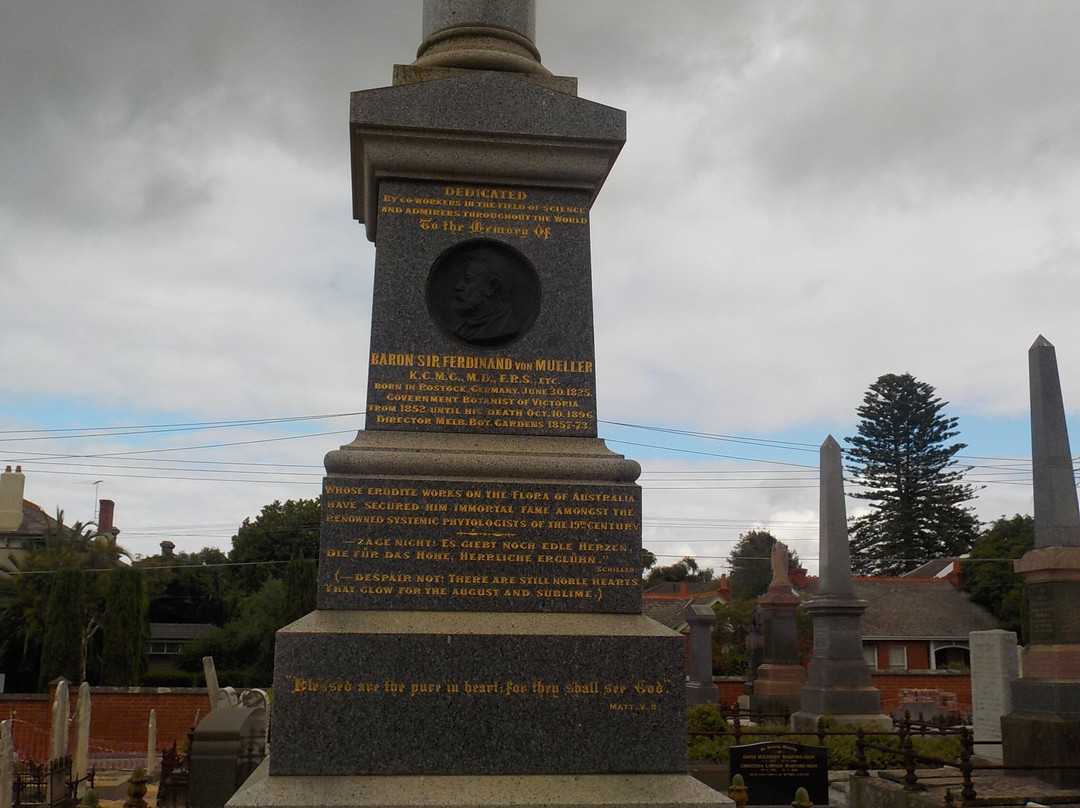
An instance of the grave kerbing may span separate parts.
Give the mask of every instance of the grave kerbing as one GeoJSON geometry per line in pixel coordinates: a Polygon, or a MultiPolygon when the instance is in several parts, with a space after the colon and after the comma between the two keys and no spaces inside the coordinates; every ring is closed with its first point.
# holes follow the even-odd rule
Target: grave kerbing
{"type": "Polygon", "coordinates": [[[576,82],[543,69],[532,36],[533,3],[426,1],[423,43],[415,63],[394,68],[394,86],[353,94],[351,117],[354,214],[377,245],[366,428],[325,460],[318,609],[277,634],[271,757],[229,802],[234,806],[718,805],[729,801],[686,775],[684,657],[681,637],[641,615],[639,466],[597,440],[589,210],[625,139],[624,113],[576,97],[576,82]]]}
{"type": "Polygon", "coordinates": [[[803,605],[813,620],[814,651],[807,672],[807,684],[801,689],[801,709],[791,717],[792,725],[796,730],[813,729],[821,716],[842,724],[891,728],[892,720],[881,713],[880,693],[871,684],[871,672],[862,655],[861,617],[867,606],[866,602],[855,597],[851,570],[840,445],[829,435],[820,448],[819,593],[803,605]]]}
{"type": "MultiPolygon", "coordinates": [[[[1022,676],[1012,683],[1012,710],[1001,718],[1002,749],[1005,766],[1075,764],[1080,746],[1080,517],[1055,349],[1041,334],[1029,350],[1029,370],[1034,498],[1035,548],[1014,563],[1014,569],[1024,577],[1028,601],[1028,644],[1021,654],[1022,676]]],[[[1038,777],[1059,786],[1080,787],[1080,770],[1045,769],[1034,772],[1038,777]]]]}

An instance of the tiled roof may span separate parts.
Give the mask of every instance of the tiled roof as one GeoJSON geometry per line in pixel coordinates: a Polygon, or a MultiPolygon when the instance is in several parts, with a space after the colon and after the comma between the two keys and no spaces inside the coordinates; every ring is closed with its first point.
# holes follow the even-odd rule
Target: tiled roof
{"type": "Polygon", "coordinates": [[[167,623],[151,622],[149,626],[150,639],[154,641],[185,641],[201,637],[214,628],[213,624],[205,623],[167,623]]]}
{"type": "Polygon", "coordinates": [[[862,618],[862,634],[864,639],[893,639],[908,638],[931,639],[967,639],[968,632],[996,629],[1000,627],[996,618],[948,581],[938,579],[886,578],[856,578],[853,582],[856,597],[868,601],[868,607],[862,618]]]}

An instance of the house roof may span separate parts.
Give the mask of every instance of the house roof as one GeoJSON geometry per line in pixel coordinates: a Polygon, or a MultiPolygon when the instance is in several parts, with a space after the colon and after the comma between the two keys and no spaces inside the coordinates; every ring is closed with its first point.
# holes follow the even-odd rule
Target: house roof
{"type": "Polygon", "coordinates": [[[955,562],[959,561],[959,558],[949,557],[932,560],[915,569],[903,574],[901,577],[908,578],[943,578],[953,571],[953,567],[955,562]]]}
{"type": "Polygon", "coordinates": [[[214,628],[213,624],[205,623],[175,623],[153,622],[149,625],[150,640],[155,641],[178,641],[183,642],[203,636],[214,628]]]}
{"type": "Polygon", "coordinates": [[[687,625],[682,616],[683,610],[690,605],[701,605],[712,606],[718,601],[725,600],[717,588],[719,581],[709,582],[666,582],[651,587],[643,593],[642,610],[644,615],[676,631],[682,631],[687,625]]]}
{"type": "Polygon", "coordinates": [[[22,503],[22,522],[17,530],[8,532],[2,535],[30,535],[39,536],[44,534],[49,527],[56,525],[56,520],[48,515],[36,504],[24,499],[22,503]]]}
{"type": "Polygon", "coordinates": [[[915,638],[924,639],[967,639],[969,632],[997,629],[1001,626],[991,613],[971,600],[969,596],[944,579],[916,579],[906,578],[857,578],[853,580],[855,596],[868,602],[868,607],[862,618],[861,626],[863,638],[867,640],[915,638]]]}

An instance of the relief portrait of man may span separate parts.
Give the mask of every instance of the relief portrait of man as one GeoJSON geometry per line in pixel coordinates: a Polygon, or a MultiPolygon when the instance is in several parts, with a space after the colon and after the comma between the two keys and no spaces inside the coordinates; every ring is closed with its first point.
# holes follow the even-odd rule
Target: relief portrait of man
{"type": "Polygon", "coordinates": [[[528,330],[537,315],[540,295],[539,282],[527,260],[515,250],[498,242],[486,240],[476,240],[458,245],[445,253],[435,263],[428,279],[427,300],[430,313],[442,330],[462,342],[479,347],[496,347],[511,342],[528,330]]]}
{"type": "Polygon", "coordinates": [[[498,257],[490,251],[478,250],[468,254],[462,262],[460,276],[454,288],[453,310],[459,319],[451,330],[453,334],[467,342],[482,344],[507,341],[519,333],[520,326],[511,301],[513,278],[507,270],[499,264],[498,257]]]}

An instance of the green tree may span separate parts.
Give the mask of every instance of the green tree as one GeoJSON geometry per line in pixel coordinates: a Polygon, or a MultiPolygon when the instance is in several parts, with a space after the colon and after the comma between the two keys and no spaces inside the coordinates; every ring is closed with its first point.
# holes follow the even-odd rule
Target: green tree
{"type": "Polygon", "coordinates": [[[176,622],[224,624],[228,616],[228,593],[230,586],[227,569],[224,565],[229,558],[218,548],[204,548],[195,553],[179,552],[174,554],[153,556],[139,560],[136,565],[143,570],[148,603],[147,618],[149,622],[176,622]]]}
{"type": "Polygon", "coordinates": [[[733,599],[729,602],[719,602],[713,607],[718,619],[713,625],[713,670],[715,675],[732,676],[746,676],[749,672],[749,656],[746,641],[751,625],[753,612],[756,605],[752,599],[737,600],[733,599]]]}
{"type": "Polygon", "coordinates": [[[964,577],[964,589],[970,593],[973,600],[987,608],[1001,623],[1004,629],[1016,632],[1022,645],[1027,643],[1026,605],[1026,592],[1022,577],[1013,571],[1013,560],[1019,558],[1034,547],[1034,518],[1017,514],[1010,518],[1001,517],[975,541],[968,558],[962,562],[964,577]]]}
{"type": "Polygon", "coordinates": [[[655,566],[657,559],[654,553],[643,547],[641,551],[641,564],[643,570],[648,570],[655,566]]]}
{"type": "Polygon", "coordinates": [[[285,562],[295,558],[318,558],[321,502],[317,499],[288,500],[284,503],[277,501],[263,507],[259,515],[253,520],[246,518],[233,538],[229,558],[231,562],[250,563],[236,570],[236,580],[242,592],[246,594],[257,592],[269,577],[280,577],[285,562]],[[281,562],[278,566],[264,562],[281,562]]]}
{"type": "Polygon", "coordinates": [[[284,577],[286,603],[284,617],[286,625],[316,609],[318,580],[317,563],[314,559],[299,558],[291,560],[286,566],[284,577]]]}
{"type": "Polygon", "coordinates": [[[39,688],[44,690],[55,677],[63,676],[73,683],[81,682],[83,677],[86,594],[85,574],[81,569],[66,567],[55,571],[51,576],[47,605],[45,610],[39,679],[39,688]]]}
{"type": "Polygon", "coordinates": [[[941,413],[946,404],[935,393],[935,388],[908,375],[886,374],[871,385],[856,413],[861,418],[855,437],[848,437],[847,470],[862,490],[852,493],[853,497],[869,500],[871,511],[850,521],[852,568],[858,574],[898,575],[935,558],[957,556],[969,550],[978,534],[979,522],[967,503],[974,498],[974,489],[963,481],[963,470],[956,467],[955,456],[966,444],[948,442],[958,435],[956,418],[941,413]]]}
{"type": "MultiPolygon", "coordinates": [[[[750,530],[740,536],[728,557],[728,562],[731,572],[728,579],[732,600],[752,599],[765,593],[772,579],[771,560],[771,553],[778,540],[771,533],[761,530],[750,530]]],[[[798,568],[800,563],[797,553],[788,549],[788,570],[798,568]]]]}
{"type": "Polygon", "coordinates": [[[103,645],[101,667],[101,684],[113,686],[137,686],[146,667],[148,636],[146,616],[146,604],[141,570],[125,566],[116,568],[109,573],[109,584],[104,615],[102,623],[103,645]]]}
{"type": "Polygon", "coordinates": [[[708,582],[714,580],[715,574],[713,568],[699,568],[698,562],[693,557],[687,556],[672,565],[652,568],[644,581],[644,587],[648,588],[664,582],[708,582]]]}

